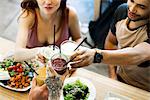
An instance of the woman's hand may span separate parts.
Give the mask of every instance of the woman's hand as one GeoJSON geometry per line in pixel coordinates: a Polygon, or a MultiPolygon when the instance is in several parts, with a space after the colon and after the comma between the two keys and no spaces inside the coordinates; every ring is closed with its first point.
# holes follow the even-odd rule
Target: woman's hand
{"type": "Polygon", "coordinates": [[[76,58],[72,61],[77,62],[72,64],[71,65],[72,68],[76,68],[83,67],[89,65],[93,63],[94,57],[96,51],[93,49],[87,49],[83,50],[79,50],[74,53],[71,57],[71,59],[75,57],[76,58]]]}
{"type": "Polygon", "coordinates": [[[44,64],[48,61],[47,60],[43,55],[39,53],[39,55],[38,53],[36,59],[40,61],[40,62],[44,64]]]}
{"type": "Polygon", "coordinates": [[[30,91],[29,94],[29,100],[48,100],[48,94],[49,96],[48,90],[46,84],[42,85],[43,86],[38,86],[35,78],[33,78],[32,82],[32,86],[30,91]]]}

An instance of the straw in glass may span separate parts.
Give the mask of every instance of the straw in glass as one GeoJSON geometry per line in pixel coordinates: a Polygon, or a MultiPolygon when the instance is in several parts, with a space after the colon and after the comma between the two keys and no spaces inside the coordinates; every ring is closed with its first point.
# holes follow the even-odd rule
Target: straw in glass
{"type": "Polygon", "coordinates": [[[55,33],[56,35],[55,31],[56,33],[55,28],[56,26],[54,24],[54,37],[53,46],[53,50],[55,50],[55,33]]]}

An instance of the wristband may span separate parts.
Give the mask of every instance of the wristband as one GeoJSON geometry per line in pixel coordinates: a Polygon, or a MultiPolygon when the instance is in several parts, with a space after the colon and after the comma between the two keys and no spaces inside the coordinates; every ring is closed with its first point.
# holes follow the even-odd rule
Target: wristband
{"type": "Polygon", "coordinates": [[[101,63],[102,58],[103,60],[103,56],[100,52],[99,54],[95,48],[96,53],[95,51],[94,59],[93,63],[101,63]]]}

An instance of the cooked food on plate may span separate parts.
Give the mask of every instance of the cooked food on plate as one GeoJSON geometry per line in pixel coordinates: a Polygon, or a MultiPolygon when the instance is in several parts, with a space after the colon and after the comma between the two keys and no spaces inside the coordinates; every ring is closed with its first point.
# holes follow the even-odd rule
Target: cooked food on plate
{"type": "MultiPolygon", "coordinates": [[[[4,59],[1,63],[0,61],[0,68],[1,72],[2,70],[6,72],[7,70],[10,77],[9,79],[1,79],[0,82],[7,86],[9,86],[13,88],[20,89],[26,88],[26,87],[30,86],[30,83],[33,77],[33,71],[23,62],[15,62],[13,58],[6,58],[8,59],[4,59]]],[[[33,66],[32,64],[29,65],[33,66]]]]}

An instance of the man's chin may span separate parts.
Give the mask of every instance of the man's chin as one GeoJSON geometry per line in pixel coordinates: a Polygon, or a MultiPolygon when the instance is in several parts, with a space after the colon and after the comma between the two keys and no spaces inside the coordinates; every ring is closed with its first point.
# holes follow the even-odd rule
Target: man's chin
{"type": "Polygon", "coordinates": [[[138,21],[139,21],[139,19],[133,18],[128,17],[128,19],[131,21],[135,21],[133,22],[138,21]]]}
{"type": "Polygon", "coordinates": [[[129,20],[134,22],[143,20],[147,20],[149,18],[144,17],[146,18],[143,17],[139,18],[132,18],[128,17],[129,20]]]}

